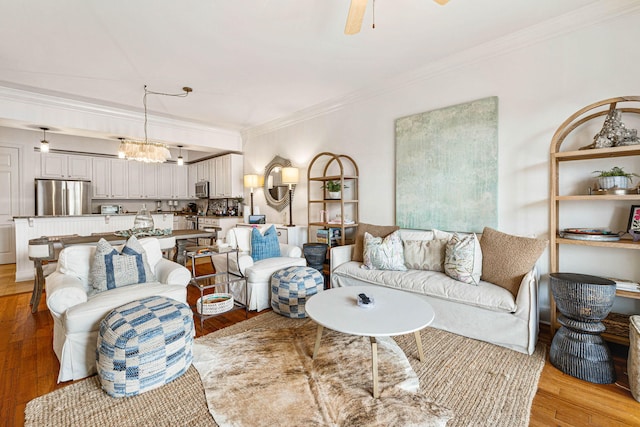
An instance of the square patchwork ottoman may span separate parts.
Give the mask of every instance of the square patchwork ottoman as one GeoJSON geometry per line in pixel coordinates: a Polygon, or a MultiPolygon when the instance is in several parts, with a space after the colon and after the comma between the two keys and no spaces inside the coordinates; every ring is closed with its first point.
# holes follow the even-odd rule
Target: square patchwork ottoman
{"type": "Polygon", "coordinates": [[[193,312],[187,305],[172,299],[159,296],[153,296],[126,304],[114,309],[102,320],[97,342],[96,357],[98,374],[103,390],[112,397],[133,396],[159,387],[181,376],[192,363],[192,348],[194,332],[193,312]]]}
{"type": "Polygon", "coordinates": [[[276,271],[272,276],[270,281],[271,291],[271,306],[273,311],[287,317],[294,318],[306,318],[305,305],[308,298],[323,290],[324,286],[324,278],[316,269],[302,266],[294,266],[276,271]]]}

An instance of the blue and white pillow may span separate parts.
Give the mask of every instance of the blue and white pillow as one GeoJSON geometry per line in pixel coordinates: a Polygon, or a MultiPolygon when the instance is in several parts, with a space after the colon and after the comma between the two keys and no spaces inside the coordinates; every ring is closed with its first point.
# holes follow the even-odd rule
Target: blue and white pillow
{"type": "Polygon", "coordinates": [[[252,229],[251,240],[251,256],[255,262],[263,259],[277,257],[281,255],[276,227],[272,224],[265,232],[263,236],[257,227],[252,229]]]}
{"type": "Polygon", "coordinates": [[[140,283],[155,282],[156,279],[148,263],[146,252],[135,236],[131,236],[120,253],[110,244],[104,239],[100,239],[97,245],[93,261],[90,268],[89,281],[93,289],[93,294],[120,287],[140,283]]]}

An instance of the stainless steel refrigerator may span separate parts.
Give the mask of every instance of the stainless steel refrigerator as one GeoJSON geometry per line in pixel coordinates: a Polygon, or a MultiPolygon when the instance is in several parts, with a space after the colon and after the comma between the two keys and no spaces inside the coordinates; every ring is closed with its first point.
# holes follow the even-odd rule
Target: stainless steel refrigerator
{"type": "Polygon", "coordinates": [[[36,211],[36,216],[49,215],[82,215],[91,213],[91,202],[92,192],[91,181],[73,180],[35,179],[35,189],[36,211]]]}

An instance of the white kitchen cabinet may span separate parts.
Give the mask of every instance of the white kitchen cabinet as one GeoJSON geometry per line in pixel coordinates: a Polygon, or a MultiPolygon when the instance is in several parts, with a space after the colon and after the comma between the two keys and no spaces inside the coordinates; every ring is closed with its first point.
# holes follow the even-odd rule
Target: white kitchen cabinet
{"type": "Polygon", "coordinates": [[[209,174],[209,161],[207,160],[196,163],[197,173],[197,180],[198,182],[203,181],[208,181],[210,177],[209,174]]]}
{"type": "Polygon", "coordinates": [[[188,192],[188,199],[196,199],[195,189],[195,185],[198,181],[197,174],[197,164],[188,165],[188,182],[187,186],[188,192]]]}
{"type": "Polygon", "coordinates": [[[188,172],[187,167],[164,163],[157,166],[157,199],[184,199],[188,198],[187,190],[188,172]]]}
{"type": "Polygon", "coordinates": [[[189,172],[187,166],[182,166],[174,165],[173,184],[173,199],[185,199],[189,198],[189,186],[188,188],[189,180],[189,172]]]}
{"type": "Polygon", "coordinates": [[[209,171],[209,179],[208,177],[209,185],[209,198],[214,198],[218,197],[216,190],[216,158],[214,158],[207,160],[209,171]]]}
{"type": "Polygon", "coordinates": [[[157,199],[157,165],[152,163],[144,163],[136,161],[128,161],[129,198],[138,199],[157,199]]]}
{"type": "Polygon", "coordinates": [[[158,199],[173,199],[173,181],[174,165],[168,163],[164,163],[157,166],[157,195],[158,199]]]}
{"type": "Polygon", "coordinates": [[[92,167],[92,176],[93,198],[98,199],[104,199],[108,198],[119,199],[123,199],[128,197],[127,167],[127,160],[102,158],[93,158],[92,167]]]}
{"type": "Polygon", "coordinates": [[[40,174],[41,178],[66,179],[79,179],[88,180],[92,179],[92,158],[88,156],[70,155],[54,153],[41,153],[40,174]]]}
{"type": "Polygon", "coordinates": [[[217,181],[222,180],[223,184],[220,189],[221,194],[225,197],[235,197],[244,193],[243,182],[243,156],[239,154],[229,154],[221,157],[220,167],[217,173],[217,181]]]}
{"type": "Polygon", "coordinates": [[[110,164],[110,160],[105,158],[94,158],[92,168],[92,176],[93,198],[110,198],[110,181],[111,177],[110,164]]]}

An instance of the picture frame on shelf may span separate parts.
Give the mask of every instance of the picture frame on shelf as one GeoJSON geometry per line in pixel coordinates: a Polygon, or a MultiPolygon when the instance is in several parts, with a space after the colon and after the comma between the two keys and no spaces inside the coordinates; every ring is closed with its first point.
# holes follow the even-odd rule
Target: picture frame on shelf
{"type": "Polygon", "coordinates": [[[631,233],[633,231],[640,232],[640,205],[632,205],[630,209],[629,219],[628,222],[627,231],[631,233]]]}

